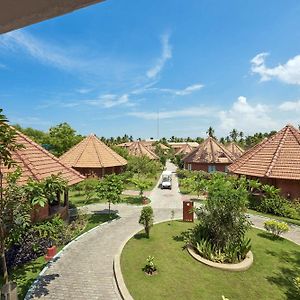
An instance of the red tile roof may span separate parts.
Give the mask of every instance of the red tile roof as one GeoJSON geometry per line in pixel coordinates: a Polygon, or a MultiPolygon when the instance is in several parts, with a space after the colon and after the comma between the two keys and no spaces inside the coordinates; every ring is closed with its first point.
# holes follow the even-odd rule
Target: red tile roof
{"type": "MultiPolygon", "coordinates": [[[[53,174],[57,174],[61,173],[61,175],[66,181],[67,179],[69,185],[72,185],[81,181],[86,178],[73,169],[67,166],[61,162],[54,156],[46,150],[26,136],[16,130],[17,137],[16,138],[17,143],[22,144],[24,148],[17,150],[12,153],[12,159],[16,162],[16,166],[20,167],[22,171],[21,177],[19,181],[20,184],[25,184],[28,180],[30,178],[40,181],[53,174]]],[[[15,166],[10,169],[2,168],[4,176],[8,172],[15,170],[15,166]]]]}
{"type": "Polygon", "coordinates": [[[181,154],[186,155],[193,151],[195,149],[187,143],[185,144],[175,152],[175,155],[179,155],[181,154]]]}
{"type": "Polygon", "coordinates": [[[270,138],[264,140],[246,152],[228,168],[230,172],[252,176],[259,177],[290,179],[300,180],[300,135],[299,131],[289,124],[270,138]]]}
{"type": "Polygon", "coordinates": [[[133,142],[128,146],[126,147],[130,155],[141,157],[142,156],[146,156],[152,160],[156,160],[160,158],[150,149],[151,148],[145,146],[142,141],[136,141],[138,142],[133,142]]]}
{"type": "Polygon", "coordinates": [[[235,159],[234,158],[230,151],[229,151],[221,144],[213,138],[209,136],[206,140],[201,143],[198,147],[188,154],[183,159],[185,163],[231,163],[235,159]]]}
{"type": "Polygon", "coordinates": [[[235,158],[236,159],[240,157],[245,151],[237,144],[233,142],[232,142],[228,144],[224,147],[232,153],[235,158]]]}
{"type": "Polygon", "coordinates": [[[126,160],[106,145],[93,134],[92,134],[73,147],[68,151],[60,157],[60,161],[72,167],[83,168],[104,168],[118,166],[123,166],[127,164],[126,160]]]}

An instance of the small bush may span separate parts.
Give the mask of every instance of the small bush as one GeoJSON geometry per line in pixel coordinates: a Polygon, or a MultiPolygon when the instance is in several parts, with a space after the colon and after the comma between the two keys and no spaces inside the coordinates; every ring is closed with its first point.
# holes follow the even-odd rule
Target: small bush
{"type": "Polygon", "coordinates": [[[154,263],[154,257],[152,256],[148,256],[147,260],[146,260],[147,262],[144,268],[143,269],[144,272],[150,275],[151,275],[157,271],[157,267],[156,266],[154,263]]]}
{"type": "Polygon", "coordinates": [[[281,234],[289,231],[289,227],[286,223],[277,221],[275,220],[269,220],[264,223],[264,228],[268,231],[270,232],[275,236],[279,237],[281,234]]]}
{"type": "Polygon", "coordinates": [[[150,234],[150,229],[153,225],[153,218],[154,220],[153,210],[151,206],[145,206],[147,207],[143,207],[139,220],[139,223],[143,225],[144,225],[145,231],[147,238],[149,238],[150,234]]]}
{"type": "Polygon", "coordinates": [[[294,277],[293,281],[295,288],[296,289],[298,294],[300,295],[300,276],[295,278],[294,277]]]}

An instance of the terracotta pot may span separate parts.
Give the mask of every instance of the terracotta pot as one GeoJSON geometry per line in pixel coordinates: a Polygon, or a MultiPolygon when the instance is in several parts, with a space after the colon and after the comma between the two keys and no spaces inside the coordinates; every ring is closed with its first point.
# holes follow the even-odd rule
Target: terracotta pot
{"type": "Polygon", "coordinates": [[[57,247],[55,246],[51,246],[53,247],[47,248],[47,253],[45,257],[46,260],[48,261],[52,259],[57,253],[57,247]]]}

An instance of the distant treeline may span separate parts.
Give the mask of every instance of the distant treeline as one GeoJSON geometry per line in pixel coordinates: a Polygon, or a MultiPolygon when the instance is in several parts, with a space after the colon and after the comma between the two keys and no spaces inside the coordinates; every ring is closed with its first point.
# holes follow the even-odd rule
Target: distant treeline
{"type": "MultiPolygon", "coordinates": [[[[85,136],[78,134],[69,124],[65,122],[52,127],[46,132],[41,130],[30,128],[32,127],[24,128],[17,124],[13,126],[21,132],[28,136],[53,154],[58,157],[60,156],[71,148],[85,138],[85,136]]],[[[219,141],[224,144],[231,142],[236,142],[243,148],[247,149],[255,145],[267,137],[269,137],[276,133],[276,131],[261,133],[261,132],[245,136],[243,132],[236,129],[233,129],[228,136],[219,138],[219,141]]],[[[134,140],[133,136],[125,134],[124,136],[110,137],[111,138],[99,137],[103,142],[110,146],[132,141],[134,140]]],[[[172,136],[168,139],[163,137],[159,141],[166,145],[169,142],[196,142],[200,143],[205,139],[202,137],[191,138],[191,137],[184,138],[172,136]]],[[[214,129],[211,126],[207,131],[207,135],[215,137],[214,129]]]]}

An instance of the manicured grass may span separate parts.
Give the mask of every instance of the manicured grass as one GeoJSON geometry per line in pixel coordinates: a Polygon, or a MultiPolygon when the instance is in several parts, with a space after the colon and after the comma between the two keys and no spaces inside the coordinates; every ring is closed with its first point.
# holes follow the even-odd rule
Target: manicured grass
{"type": "Polygon", "coordinates": [[[273,240],[270,234],[252,228],[248,234],[252,241],[252,249],[254,256],[254,263],[249,270],[242,272],[227,272],[208,267],[196,261],[182,248],[184,243],[180,238],[180,233],[193,225],[179,221],[174,221],[155,225],[150,232],[150,239],[146,239],[141,233],[127,243],[121,257],[121,266],[126,286],[135,300],[157,299],[169,300],[178,299],[198,299],[221,300],[223,295],[232,300],[264,299],[268,300],[285,299],[298,299],[291,280],[300,273],[300,247],[288,240],[273,240]],[[158,269],[158,274],[153,276],[146,275],[142,270],[149,255],[154,256],[158,269]]]}
{"type": "MultiPolygon", "coordinates": [[[[160,177],[162,171],[160,171],[154,176],[146,176],[148,177],[141,176],[141,180],[142,179],[148,180],[151,184],[149,188],[144,191],[151,191],[156,185],[160,177]]],[[[134,184],[129,182],[130,183],[125,184],[124,190],[138,190],[134,184]]]]}
{"type": "MultiPolygon", "coordinates": [[[[47,263],[44,257],[42,256],[38,258],[11,271],[10,272],[10,276],[11,280],[17,283],[18,287],[18,295],[19,299],[24,299],[27,292],[33,282],[44,267],[47,263]]],[[[93,214],[88,217],[88,222],[86,226],[77,236],[78,236],[100,224],[116,218],[118,216],[115,214],[110,215],[106,214],[93,214]]],[[[3,280],[1,276],[0,281],[0,290],[3,284],[3,280]]],[[[58,251],[62,249],[62,246],[58,248],[58,251]]]]}
{"type": "MultiPolygon", "coordinates": [[[[69,198],[70,203],[70,207],[77,207],[84,206],[89,204],[102,203],[107,203],[107,201],[101,200],[95,197],[92,198],[87,201],[85,199],[84,195],[77,192],[71,192],[69,198]]],[[[143,204],[141,198],[138,196],[121,195],[122,200],[123,201],[119,203],[125,203],[135,205],[141,205],[143,204]]]]}
{"type": "Polygon", "coordinates": [[[69,193],[69,197],[70,207],[82,206],[90,204],[99,203],[105,203],[104,201],[97,198],[95,193],[95,195],[90,199],[86,201],[85,196],[83,192],[74,191],[70,191],[69,193]]]}
{"type": "Polygon", "coordinates": [[[269,214],[258,212],[254,210],[250,209],[247,210],[247,211],[249,214],[258,215],[281,221],[291,224],[297,225],[300,226],[300,220],[295,219],[291,219],[286,217],[274,216],[276,215],[269,214]]]}

